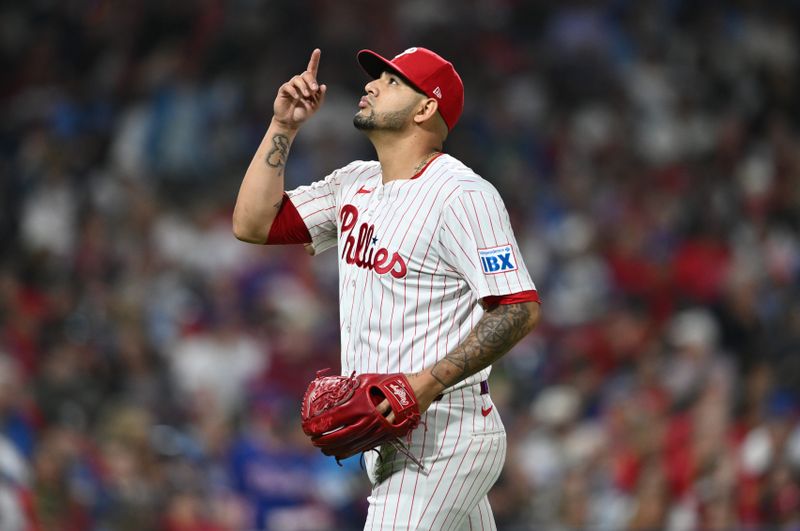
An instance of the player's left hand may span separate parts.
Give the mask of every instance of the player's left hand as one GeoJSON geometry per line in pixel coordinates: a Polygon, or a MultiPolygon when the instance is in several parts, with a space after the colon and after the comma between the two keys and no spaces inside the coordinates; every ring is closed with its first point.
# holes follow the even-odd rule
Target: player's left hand
{"type": "MultiPolygon", "coordinates": [[[[444,390],[443,386],[426,371],[415,373],[405,375],[415,394],[420,414],[424,414],[438,395],[444,390]]],[[[388,400],[383,400],[377,407],[378,411],[383,414],[389,423],[394,423],[395,417],[388,400]]]]}
{"type": "Polygon", "coordinates": [[[308,387],[302,401],[301,414],[303,431],[310,437],[313,444],[321,449],[324,454],[343,459],[379,446],[385,443],[392,443],[407,435],[419,425],[420,417],[417,403],[412,387],[403,373],[383,374],[366,374],[346,376],[325,376],[322,370],[308,387]],[[393,422],[388,422],[384,415],[376,411],[376,401],[389,400],[394,411],[393,422]]]}

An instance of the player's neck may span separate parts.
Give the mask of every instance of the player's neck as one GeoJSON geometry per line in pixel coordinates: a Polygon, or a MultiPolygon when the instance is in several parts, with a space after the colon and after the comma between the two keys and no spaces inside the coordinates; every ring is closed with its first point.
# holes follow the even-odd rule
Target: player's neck
{"type": "Polygon", "coordinates": [[[395,139],[393,141],[379,142],[373,139],[373,143],[381,166],[382,180],[384,184],[395,180],[410,179],[416,175],[435,154],[441,151],[441,147],[430,142],[420,142],[418,138],[395,139]]]}

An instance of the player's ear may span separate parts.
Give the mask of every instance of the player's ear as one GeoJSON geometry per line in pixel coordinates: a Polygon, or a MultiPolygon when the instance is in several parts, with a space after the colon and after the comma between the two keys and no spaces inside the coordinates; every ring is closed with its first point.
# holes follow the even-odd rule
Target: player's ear
{"type": "Polygon", "coordinates": [[[438,110],[438,103],[436,99],[432,98],[426,98],[421,101],[413,120],[418,124],[420,124],[428,120],[436,114],[438,110]]]}

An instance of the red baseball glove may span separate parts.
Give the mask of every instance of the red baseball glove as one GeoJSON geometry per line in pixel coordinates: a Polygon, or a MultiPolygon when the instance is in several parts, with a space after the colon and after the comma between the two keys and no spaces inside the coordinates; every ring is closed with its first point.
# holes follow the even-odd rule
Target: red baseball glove
{"type": "Polygon", "coordinates": [[[366,374],[346,376],[323,376],[326,371],[320,371],[310,384],[303,398],[301,414],[303,431],[310,437],[313,444],[321,449],[323,453],[341,459],[372,449],[406,435],[420,424],[420,415],[416,397],[407,378],[402,373],[388,374],[366,374]],[[390,423],[376,408],[384,399],[388,399],[395,417],[394,423],[390,423]]]}

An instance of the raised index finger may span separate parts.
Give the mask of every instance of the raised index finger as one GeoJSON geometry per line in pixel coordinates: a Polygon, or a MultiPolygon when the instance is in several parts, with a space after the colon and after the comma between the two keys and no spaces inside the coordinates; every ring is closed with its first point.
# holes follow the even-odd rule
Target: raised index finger
{"type": "Polygon", "coordinates": [[[316,77],[318,69],[321,52],[320,48],[316,48],[312,53],[307,67],[307,71],[311,73],[315,77],[316,77]]]}

